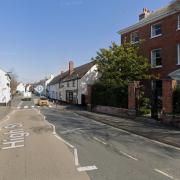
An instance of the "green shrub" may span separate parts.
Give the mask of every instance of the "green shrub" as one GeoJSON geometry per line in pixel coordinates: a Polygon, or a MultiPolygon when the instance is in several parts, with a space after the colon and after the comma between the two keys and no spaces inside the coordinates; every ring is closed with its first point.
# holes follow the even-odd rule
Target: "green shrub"
{"type": "Polygon", "coordinates": [[[95,84],[92,88],[92,104],[95,105],[99,105],[108,106],[124,108],[128,108],[128,87],[123,87],[117,86],[113,87],[109,87],[99,83],[97,84],[95,84]]]}

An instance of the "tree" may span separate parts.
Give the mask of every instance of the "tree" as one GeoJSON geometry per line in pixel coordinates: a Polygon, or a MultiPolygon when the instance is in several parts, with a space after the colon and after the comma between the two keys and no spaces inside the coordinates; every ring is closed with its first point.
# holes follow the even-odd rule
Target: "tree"
{"type": "Polygon", "coordinates": [[[10,72],[12,73],[9,73],[11,80],[10,86],[11,88],[11,93],[13,96],[16,92],[17,87],[18,83],[17,79],[18,77],[14,72],[10,72]]]}
{"type": "Polygon", "coordinates": [[[138,54],[139,47],[137,45],[129,43],[126,43],[120,46],[115,43],[111,43],[113,44],[107,49],[102,49],[98,52],[96,57],[92,59],[97,62],[98,67],[98,71],[100,72],[102,76],[101,76],[100,80],[104,85],[109,86],[120,86],[124,87],[127,86],[130,81],[136,81],[150,78],[149,72],[150,68],[150,64],[148,63],[148,59],[138,54]]]}

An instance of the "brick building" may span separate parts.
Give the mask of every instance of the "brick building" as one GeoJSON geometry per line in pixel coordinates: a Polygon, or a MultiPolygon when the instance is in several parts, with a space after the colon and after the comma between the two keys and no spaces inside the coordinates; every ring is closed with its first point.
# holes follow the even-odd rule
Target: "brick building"
{"type": "Polygon", "coordinates": [[[141,54],[149,59],[149,61],[151,64],[151,72],[157,76],[161,79],[165,79],[170,77],[174,79],[180,79],[180,0],[175,0],[177,1],[173,1],[167,6],[154,12],[152,12],[146,8],[143,9],[143,13],[139,15],[139,22],[131,26],[121,30],[118,32],[121,36],[121,42],[124,43],[125,41],[133,43],[137,43],[141,40],[143,40],[140,50],[141,54]]]}
{"type": "Polygon", "coordinates": [[[159,80],[153,81],[150,82],[151,92],[147,87],[147,93],[150,93],[151,99],[151,113],[153,117],[158,116],[158,113],[162,111],[167,112],[172,112],[172,89],[174,85],[173,79],[178,80],[177,82],[180,83],[180,0],[173,0],[165,7],[153,12],[146,8],[144,8],[142,13],[139,16],[139,21],[133,25],[123,29],[118,32],[121,36],[121,41],[123,45],[124,42],[139,43],[141,39],[143,44],[140,44],[140,54],[148,58],[151,65],[151,74],[152,74],[159,78],[159,80]]]}

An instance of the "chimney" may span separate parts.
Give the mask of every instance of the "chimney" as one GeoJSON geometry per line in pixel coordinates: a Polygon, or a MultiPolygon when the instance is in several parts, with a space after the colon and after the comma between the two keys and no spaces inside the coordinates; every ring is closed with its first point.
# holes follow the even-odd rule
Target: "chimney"
{"type": "Polygon", "coordinates": [[[69,61],[69,75],[71,75],[73,73],[74,69],[74,65],[73,61],[69,61]]]}
{"type": "Polygon", "coordinates": [[[147,8],[143,8],[143,13],[139,15],[139,20],[141,20],[147,17],[151,14],[150,10],[147,8]]]}

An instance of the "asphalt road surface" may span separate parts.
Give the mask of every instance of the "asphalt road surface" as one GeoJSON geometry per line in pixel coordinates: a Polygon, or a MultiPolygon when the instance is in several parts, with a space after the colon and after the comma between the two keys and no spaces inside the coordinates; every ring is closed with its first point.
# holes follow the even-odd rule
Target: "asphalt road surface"
{"type": "Polygon", "coordinates": [[[74,157],[72,153],[64,143],[57,138],[52,134],[52,127],[45,121],[43,117],[36,108],[32,108],[32,102],[24,102],[8,115],[9,116],[1,122],[0,127],[1,128],[0,135],[0,180],[67,180],[88,180],[90,179],[86,173],[87,172],[78,172],[74,164],[74,157]]]}
{"type": "Polygon", "coordinates": [[[88,180],[164,180],[169,179],[180,180],[180,150],[161,144],[156,143],[144,138],[130,134],[124,131],[96,122],[92,120],[78,115],[70,111],[58,110],[54,108],[45,107],[39,108],[35,106],[32,101],[24,101],[19,103],[9,115],[0,121],[0,180],[88,180]]]}

